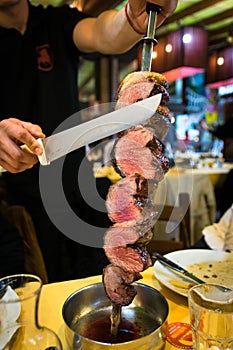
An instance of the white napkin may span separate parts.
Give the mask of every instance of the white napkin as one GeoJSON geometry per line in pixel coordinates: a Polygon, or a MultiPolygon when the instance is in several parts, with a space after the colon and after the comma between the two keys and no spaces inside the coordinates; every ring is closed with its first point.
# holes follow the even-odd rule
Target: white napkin
{"type": "Polygon", "coordinates": [[[4,295],[0,300],[0,350],[4,348],[10,340],[13,335],[20,326],[17,322],[16,322],[19,316],[21,311],[21,307],[20,302],[16,301],[20,299],[19,298],[15,291],[9,286],[8,285],[6,291],[4,295]]]}
{"type": "Polygon", "coordinates": [[[233,251],[233,204],[224,214],[218,223],[215,223],[212,225],[205,227],[202,232],[204,236],[204,238],[209,247],[213,249],[213,250],[226,251],[233,251]]]}

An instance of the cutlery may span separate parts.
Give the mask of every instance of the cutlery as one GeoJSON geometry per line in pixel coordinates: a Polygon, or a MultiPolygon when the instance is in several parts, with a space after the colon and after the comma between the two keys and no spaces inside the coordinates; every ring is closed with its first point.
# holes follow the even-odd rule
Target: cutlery
{"type": "MultiPolygon", "coordinates": [[[[102,139],[139,124],[152,117],[155,113],[161,101],[161,93],[153,96],[108,113],[94,119],[88,121],[45,138],[41,138],[37,139],[43,149],[43,154],[38,157],[41,165],[48,165],[53,161],[77,149],[86,145],[102,139]]],[[[30,151],[26,145],[21,145],[22,148],[30,151]]],[[[0,165],[0,174],[5,170],[0,165]]]]}
{"type": "Polygon", "coordinates": [[[41,164],[46,165],[55,160],[77,149],[86,145],[102,139],[139,124],[152,117],[160,103],[161,99],[161,94],[156,95],[119,109],[103,115],[99,117],[50,136],[42,139],[38,139],[43,148],[43,154],[38,157],[41,164]]]}
{"type": "Polygon", "coordinates": [[[192,280],[199,284],[205,283],[205,282],[196,276],[185,269],[181,266],[174,262],[170,260],[164,256],[156,252],[152,252],[152,257],[157,259],[162,265],[168,268],[173,271],[174,271],[180,275],[187,277],[192,280]]]}

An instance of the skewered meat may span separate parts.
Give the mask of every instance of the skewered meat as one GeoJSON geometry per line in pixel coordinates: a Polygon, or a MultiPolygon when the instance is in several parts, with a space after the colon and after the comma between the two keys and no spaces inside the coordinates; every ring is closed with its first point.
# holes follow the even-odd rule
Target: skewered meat
{"type": "Polygon", "coordinates": [[[155,135],[161,140],[165,138],[168,132],[170,125],[170,111],[165,105],[169,100],[168,88],[168,84],[166,78],[162,75],[158,73],[154,72],[143,72],[139,71],[130,74],[125,77],[119,86],[117,96],[117,100],[116,109],[123,107],[127,105],[152,96],[162,92],[162,99],[160,105],[154,115],[146,121],[143,125],[152,127],[155,135]]]}
{"type": "Polygon", "coordinates": [[[145,129],[142,125],[139,125],[132,127],[119,133],[118,136],[120,138],[124,137],[126,135],[128,139],[137,142],[143,146],[147,146],[147,145],[151,144],[151,148],[156,149],[160,151],[162,150],[162,146],[160,142],[154,136],[152,129],[146,128],[145,129]]]}
{"type": "Polygon", "coordinates": [[[154,135],[160,140],[164,140],[165,136],[166,137],[170,127],[171,121],[170,110],[165,106],[159,106],[156,111],[154,115],[143,123],[142,125],[146,127],[150,127],[153,131],[154,135]]]}
{"type": "Polygon", "coordinates": [[[139,82],[146,82],[150,81],[155,82],[163,86],[168,90],[168,83],[166,77],[161,74],[157,72],[149,71],[137,71],[127,75],[122,81],[119,86],[118,91],[118,95],[129,87],[133,86],[139,82]]]}
{"type": "Polygon", "coordinates": [[[151,264],[151,260],[150,256],[145,247],[141,244],[139,245],[129,246],[123,247],[125,246],[113,247],[105,247],[105,253],[111,264],[115,266],[121,267],[124,271],[131,272],[141,272],[148,268],[151,264]]]}
{"type": "Polygon", "coordinates": [[[131,283],[142,277],[139,273],[151,265],[151,259],[146,249],[146,245],[152,237],[151,227],[157,211],[154,205],[152,195],[159,181],[163,179],[164,173],[169,169],[169,162],[164,154],[161,141],[166,135],[170,126],[170,111],[165,105],[169,98],[167,81],[165,77],[158,73],[150,72],[136,72],[128,75],[119,85],[116,108],[120,108],[124,106],[160,93],[162,97],[161,103],[154,116],[141,125],[136,126],[118,134],[118,138],[114,146],[113,159],[115,170],[121,175],[122,179],[110,186],[106,201],[106,205],[109,217],[114,224],[106,233],[104,237],[104,249],[110,263],[103,271],[103,280],[107,294],[114,305],[119,307],[130,304],[136,293],[131,283]]]}
{"type": "Polygon", "coordinates": [[[139,71],[130,74],[125,77],[121,83],[118,89],[117,102],[116,108],[120,108],[126,105],[134,103],[138,101],[152,96],[157,94],[162,93],[162,98],[161,105],[163,105],[169,101],[169,95],[167,90],[168,88],[168,84],[166,78],[162,75],[158,73],[152,72],[143,72],[139,71]]]}
{"type": "Polygon", "coordinates": [[[104,247],[114,247],[132,245],[138,243],[147,244],[152,238],[153,234],[151,230],[151,225],[144,221],[143,224],[133,225],[132,222],[125,222],[118,224],[114,225],[107,230],[104,236],[104,247]]]}
{"type": "Polygon", "coordinates": [[[135,273],[127,272],[123,270],[119,267],[113,265],[109,265],[105,267],[103,275],[103,281],[105,288],[106,293],[112,302],[118,305],[126,306],[130,304],[135,296],[136,292],[135,288],[130,284],[142,277],[139,273],[135,273]]]}
{"type": "Polygon", "coordinates": [[[138,175],[130,175],[120,180],[111,186],[110,187],[107,196],[106,201],[106,205],[109,217],[112,222],[121,222],[134,220],[137,222],[142,220],[142,214],[143,209],[146,205],[150,206],[150,200],[148,200],[148,190],[147,181],[143,178],[138,175]]]}
{"type": "Polygon", "coordinates": [[[168,160],[161,151],[162,149],[161,143],[156,138],[150,129],[140,125],[129,129],[126,133],[121,133],[121,137],[119,138],[114,147],[113,164],[117,172],[122,176],[133,174],[138,174],[142,176],[146,179],[153,179],[158,182],[162,180],[165,172],[168,170],[169,164],[168,160]]]}

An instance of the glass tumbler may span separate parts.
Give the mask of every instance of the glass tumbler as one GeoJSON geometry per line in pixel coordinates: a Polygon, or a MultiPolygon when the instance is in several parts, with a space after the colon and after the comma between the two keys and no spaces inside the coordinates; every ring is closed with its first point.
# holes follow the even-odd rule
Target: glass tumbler
{"type": "Polygon", "coordinates": [[[233,289],[222,286],[211,284],[200,284],[191,288],[188,293],[188,297],[190,316],[190,320],[193,338],[193,349],[200,350],[233,350],[233,289]]]}
{"type": "Polygon", "coordinates": [[[13,275],[0,279],[0,350],[30,350],[34,349],[39,350],[62,350],[62,345],[57,335],[51,330],[45,327],[40,326],[38,322],[38,307],[42,282],[40,278],[36,276],[27,274],[22,274],[20,275],[13,275]]]}

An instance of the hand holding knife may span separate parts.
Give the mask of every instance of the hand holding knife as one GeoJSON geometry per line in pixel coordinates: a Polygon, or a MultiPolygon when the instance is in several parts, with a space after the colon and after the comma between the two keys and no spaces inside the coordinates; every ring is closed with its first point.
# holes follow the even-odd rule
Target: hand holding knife
{"type": "MultiPolygon", "coordinates": [[[[48,165],[53,161],[81,147],[104,138],[118,133],[119,132],[141,123],[153,116],[157,109],[161,101],[161,93],[153,96],[108,113],[101,116],[60,132],[44,138],[40,138],[36,140],[41,144],[44,153],[38,157],[41,165],[48,165]]],[[[29,151],[25,144],[21,147],[29,151]]],[[[6,170],[0,167],[0,173],[6,170]]]]}

